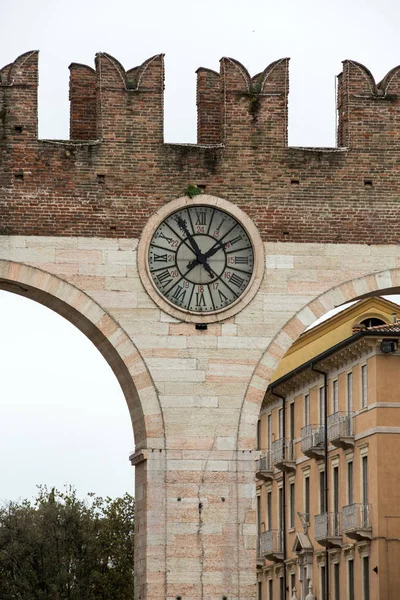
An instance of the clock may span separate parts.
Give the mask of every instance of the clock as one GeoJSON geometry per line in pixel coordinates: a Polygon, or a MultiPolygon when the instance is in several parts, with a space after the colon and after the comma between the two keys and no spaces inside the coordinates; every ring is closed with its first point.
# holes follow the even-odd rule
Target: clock
{"type": "Polygon", "coordinates": [[[173,213],[161,222],[151,239],[148,254],[148,262],[150,275],[155,286],[165,299],[183,310],[199,313],[209,313],[225,308],[234,302],[243,294],[251,279],[254,263],[254,252],[252,242],[241,223],[231,215],[217,208],[204,205],[186,206],[186,207],[173,213]]]}
{"type": "Polygon", "coordinates": [[[147,228],[145,247],[141,252],[147,279],[163,304],[188,315],[207,317],[226,311],[242,301],[255,280],[256,252],[254,237],[249,230],[249,218],[242,217],[242,211],[224,201],[207,196],[199,196],[194,199],[185,198],[170,204],[175,205],[175,210],[162,210],[164,214],[152,219],[151,231],[147,228]]]}

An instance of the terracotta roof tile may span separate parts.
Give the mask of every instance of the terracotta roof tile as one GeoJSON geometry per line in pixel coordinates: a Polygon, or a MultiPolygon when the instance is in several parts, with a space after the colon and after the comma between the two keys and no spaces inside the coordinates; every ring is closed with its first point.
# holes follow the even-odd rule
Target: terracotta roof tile
{"type": "Polygon", "coordinates": [[[385,325],[379,325],[371,327],[365,328],[367,329],[363,331],[381,333],[386,335],[389,334],[400,334],[400,322],[396,323],[393,323],[385,325]]]}

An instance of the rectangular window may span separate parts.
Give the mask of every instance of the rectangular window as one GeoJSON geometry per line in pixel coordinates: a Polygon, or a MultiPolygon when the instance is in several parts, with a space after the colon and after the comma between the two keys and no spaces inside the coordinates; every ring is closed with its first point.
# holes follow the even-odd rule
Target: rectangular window
{"type": "Polygon", "coordinates": [[[279,577],[279,596],[280,600],[285,600],[285,590],[284,583],[284,579],[281,575],[281,577],[279,577]]]}
{"type": "Polygon", "coordinates": [[[261,419],[259,419],[257,423],[257,448],[255,449],[260,450],[261,448],[261,419]]]}
{"type": "Polygon", "coordinates": [[[355,600],[354,581],[354,563],[352,559],[348,561],[348,600],[355,600]]]}
{"type": "Polygon", "coordinates": [[[326,570],[324,565],[323,564],[320,568],[320,580],[321,588],[320,586],[321,592],[321,600],[325,600],[326,596],[326,570]]]}
{"type": "Polygon", "coordinates": [[[369,556],[363,556],[362,562],[363,566],[363,600],[370,600],[370,595],[369,574],[369,556]]]}
{"type": "Polygon", "coordinates": [[[267,525],[268,531],[272,531],[272,492],[268,490],[267,495],[267,525]]]}
{"type": "Polygon", "coordinates": [[[334,521],[334,534],[338,536],[340,535],[339,530],[339,468],[334,466],[333,471],[333,499],[334,521]]]}
{"type": "Polygon", "coordinates": [[[279,439],[282,439],[283,437],[283,410],[281,407],[278,411],[278,425],[279,435],[279,439]]]}
{"type": "Polygon", "coordinates": [[[271,450],[272,438],[272,418],[271,414],[268,414],[267,419],[267,450],[269,451],[271,450]]]}
{"type": "Polygon", "coordinates": [[[325,472],[321,471],[319,475],[319,485],[320,505],[320,514],[322,514],[326,512],[325,498],[325,472]]]}
{"type": "Polygon", "coordinates": [[[260,495],[257,495],[257,535],[259,539],[261,535],[261,499],[260,495]]]}
{"type": "Polygon", "coordinates": [[[337,413],[339,409],[338,392],[338,380],[334,380],[333,383],[332,394],[332,398],[333,402],[332,405],[333,413],[337,413]]]}
{"type": "Polygon", "coordinates": [[[363,455],[362,460],[362,501],[364,505],[368,505],[368,457],[363,455]]]}
{"type": "Polygon", "coordinates": [[[309,394],[306,394],[304,397],[304,425],[306,426],[310,424],[310,403],[309,394]]]}
{"type": "Polygon", "coordinates": [[[310,478],[311,477],[307,476],[304,479],[304,510],[306,517],[307,522],[310,522],[310,478]]]}
{"type": "Polygon", "coordinates": [[[295,405],[293,401],[291,404],[290,402],[290,438],[292,441],[295,437],[295,405]]]}
{"type": "Polygon", "coordinates": [[[353,393],[352,389],[353,385],[353,376],[351,372],[347,374],[347,410],[350,415],[353,411],[353,393]]]}
{"type": "Polygon", "coordinates": [[[294,597],[293,596],[296,590],[296,577],[295,573],[290,573],[290,597],[294,597]]]}
{"type": "Polygon", "coordinates": [[[325,421],[325,388],[323,387],[319,389],[319,406],[320,426],[322,426],[323,428],[325,421]]]}
{"type": "Polygon", "coordinates": [[[338,512],[339,510],[339,469],[336,465],[333,469],[333,504],[334,512],[338,512]]]}
{"type": "Polygon", "coordinates": [[[278,518],[279,526],[279,530],[282,531],[283,529],[283,516],[284,512],[283,489],[281,486],[278,490],[278,500],[279,520],[278,518]]]}
{"type": "Polygon", "coordinates": [[[368,402],[368,398],[367,391],[368,393],[367,380],[367,365],[362,365],[361,370],[361,407],[363,408],[367,406],[368,402]]]}
{"type": "Polygon", "coordinates": [[[340,595],[340,580],[339,563],[334,563],[333,566],[334,586],[334,600],[341,600],[340,595]]]}
{"type": "Polygon", "coordinates": [[[300,567],[301,571],[302,580],[301,587],[301,600],[305,600],[309,592],[309,587],[308,585],[309,581],[307,577],[307,568],[306,566],[302,566],[300,567]]]}
{"type": "Polygon", "coordinates": [[[294,483],[290,483],[289,489],[290,499],[290,506],[289,523],[289,527],[294,529],[295,525],[295,485],[294,483]]]}
{"type": "Polygon", "coordinates": [[[259,581],[258,584],[258,600],[262,600],[262,582],[259,581]]]}
{"type": "Polygon", "coordinates": [[[268,579],[268,600],[273,600],[273,581],[272,579],[268,579]]]}
{"type": "Polygon", "coordinates": [[[349,505],[353,504],[354,500],[353,487],[353,461],[349,461],[347,464],[347,501],[349,505]]]}

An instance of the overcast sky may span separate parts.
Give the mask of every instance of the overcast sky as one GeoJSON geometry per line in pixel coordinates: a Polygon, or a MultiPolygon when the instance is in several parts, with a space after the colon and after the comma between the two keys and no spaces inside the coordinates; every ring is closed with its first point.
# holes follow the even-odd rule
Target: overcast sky
{"type": "MultiPolygon", "coordinates": [[[[299,146],[331,146],[335,144],[335,77],[341,70],[341,61],[350,58],[366,64],[378,81],[400,61],[399,34],[400,3],[396,0],[289,0],[273,1],[204,0],[197,2],[178,0],[128,1],[0,0],[0,66],[13,61],[21,53],[34,49],[40,49],[39,137],[60,139],[68,137],[68,64],[78,62],[93,66],[95,52],[104,51],[114,55],[127,70],[157,53],[166,53],[165,138],[167,142],[196,142],[195,70],[200,66],[218,70],[221,56],[235,57],[254,75],[278,58],[290,56],[289,144],[299,146]]],[[[102,494],[118,495],[133,489],[133,471],[127,459],[133,444],[127,409],[116,380],[104,360],[84,336],[60,317],[26,299],[0,291],[0,363],[2,368],[0,459],[1,499],[35,494],[35,483],[62,486],[64,481],[76,485],[80,493],[92,491],[102,494]]]]}

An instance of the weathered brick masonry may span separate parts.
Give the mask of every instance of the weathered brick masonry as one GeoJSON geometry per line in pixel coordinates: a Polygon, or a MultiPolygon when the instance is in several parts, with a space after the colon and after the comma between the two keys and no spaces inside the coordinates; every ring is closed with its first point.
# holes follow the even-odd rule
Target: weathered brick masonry
{"type": "Polygon", "coordinates": [[[269,241],[391,243],[399,221],[398,147],[400,136],[399,98],[400,82],[399,68],[393,69],[378,86],[366,68],[352,61],[345,61],[343,72],[339,77],[338,105],[339,109],[338,148],[287,148],[288,59],[274,62],[260,74],[251,79],[244,67],[232,59],[221,59],[221,74],[205,69],[198,69],[198,145],[163,144],[163,98],[164,76],[162,55],[153,57],[139,67],[127,71],[113,58],[106,54],[96,55],[96,70],[75,63],[70,66],[71,141],[37,140],[37,52],[24,54],[0,72],[0,184],[0,232],[19,235],[68,235],[138,237],[145,221],[157,207],[182,194],[188,184],[205,184],[207,193],[228,199],[246,211],[257,225],[264,239],[269,241]]]}
{"type": "Polygon", "coordinates": [[[378,86],[364,66],[346,60],[339,81],[339,149],[287,148],[288,59],[278,60],[252,80],[243,66],[231,59],[221,59],[221,73],[198,69],[198,145],[163,144],[163,56],[157,56],[126,72],[109,54],[97,54],[95,70],[79,64],[71,65],[71,141],[37,140],[37,52],[30,52],[0,70],[0,288],[36,300],[69,319],[98,347],[120,382],[131,416],[137,450],[131,459],[136,465],[135,599],[140,600],[256,600],[256,533],[254,467],[257,422],[263,397],[278,362],[303,330],[334,306],[363,295],[400,289],[399,202],[400,68],[393,69],[378,86]],[[265,241],[256,248],[262,275],[253,296],[233,314],[220,312],[205,330],[199,330],[182,315],[173,316],[143,284],[143,264],[138,260],[143,240],[142,231],[157,208],[178,199],[192,183],[206,188],[202,201],[235,203],[254,221],[265,241]]]}

